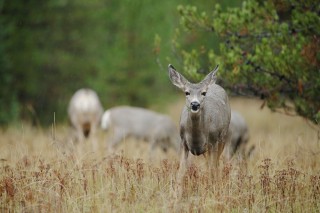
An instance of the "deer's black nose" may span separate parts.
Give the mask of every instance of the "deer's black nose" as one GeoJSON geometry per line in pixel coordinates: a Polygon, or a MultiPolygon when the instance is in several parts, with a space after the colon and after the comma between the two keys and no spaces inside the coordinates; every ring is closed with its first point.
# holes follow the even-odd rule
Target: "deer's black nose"
{"type": "Polygon", "coordinates": [[[191,102],[191,108],[193,111],[197,111],[200,107],[200,103],[196,102],[191,102]]]}

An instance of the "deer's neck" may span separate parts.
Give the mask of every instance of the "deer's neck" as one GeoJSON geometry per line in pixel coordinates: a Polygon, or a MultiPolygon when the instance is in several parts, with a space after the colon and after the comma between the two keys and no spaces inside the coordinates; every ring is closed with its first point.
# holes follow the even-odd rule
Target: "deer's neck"
{"type": "Polygon", "coordinates": [[[193,113],[189,112],[190,114],[188,124],[189,122],[189,126],[191,129],[192,138],[194,138],[194,139],[199,137],[203,131],[203,126],[204,128],[203,122],[203,118],[202,113],[193,113]]]}
{"type": "Polygon", "coordinates": [[[202,113],[192,114],[194,113],[188,112],[191,113],[188,117],[187,125],[188,131],[187,129],[188,134],[186,136],[187,145],[192,154],[196,155],[200,155],[204,153],[206,150],[206,146],[205,146],[207,142],[206,139],[205,127],[204,122],[204,117],[200,114],[202,113]]]}

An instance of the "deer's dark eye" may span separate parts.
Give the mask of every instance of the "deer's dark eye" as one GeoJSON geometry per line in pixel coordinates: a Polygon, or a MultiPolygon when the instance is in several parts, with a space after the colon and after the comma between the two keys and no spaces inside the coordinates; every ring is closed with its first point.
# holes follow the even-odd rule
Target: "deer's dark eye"
{"type": "Polygon", "coordinates": [[[185,94],[187,96],[191,95],[189,94],[191,93],[186,91],[185,94]]]}
{"type": "Polygon", "coordinates": [[[202,92],[201,94],[202,96],[206,96],[206,92],[202,92]]]}

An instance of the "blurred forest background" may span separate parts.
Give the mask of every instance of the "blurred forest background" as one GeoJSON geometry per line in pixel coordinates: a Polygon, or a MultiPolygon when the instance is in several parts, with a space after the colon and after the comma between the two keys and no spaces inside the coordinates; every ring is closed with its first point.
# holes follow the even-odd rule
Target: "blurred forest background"
{"type": "Polygon", "coordinates": [[[306,1],[302,3],[293,0],[273,1],[258,1],[249,0],[243,4],[237,0],[217,1],[190,0],[154,1],[148,0],[132,1],[90,0],[49,0],[45,1],[27,0],[0,0],[0,125],[6,125],[21,120],[26,120],[35,125],[45,125],[52,124],[54,119],[58,122],[65,122],[67,118],[67,105],[73,93],[79,88],[88,87],[96,90],[105,108],[122,104],[127,104],[144,107],[159,106],[159,110],[173,99],[175,90],[168,80],[167,71],[168,62],[175,65],[179,71],[190,71],[188,77],[198,80],[196,73],[204,74],[217,64],[222,65],[220,74],[226,79],[221,82],[228,90],[266,99],[269,107],[275,109],[279,108],[290,109],[316,123],[320,117],[320,82],[319,65],[320,33],[319,20],[320,11],[318,1],[306,1]],[[230,6],[238,9],[228,10],[230,6]],[[287,105],[287,100],[294,104],[287,105]]]}
{"type": "MultiPolygon", "coordinates": [[[[55,115],[56,121],[66,121],[66,111],[68,103],[73,93],[79,88],[86,87],[94,89],[98,94],[105,108],[121,104],[128,104],[146,107],[172,97],[173,90],[167,76],[168,57],[173,57],[171,63],[175,64],[172,50],[171,39],[176,28],[179,24],[179,16],[177,8],[179,4],[191,4],[203,9],[214,8],[214,2],[194,0],[153,1],[147,0],[134,1],[128,0],[121,1],[99,0],[86,1],[82,0],[50,0],[44,1],[30,0],[26,1],[18,0],[0,0],[0,124],[4,125],[23,119],[38,125],[47,125],[52,123],[55,115]],[[161,51],[155,47],[154,42],[161,40],[161,51]]],[[[236,0],[222,1],[224,6],[233,6],[239,4],[236,0]]],[[[195,42],[190,37],[184,44],[195,42]]]]}

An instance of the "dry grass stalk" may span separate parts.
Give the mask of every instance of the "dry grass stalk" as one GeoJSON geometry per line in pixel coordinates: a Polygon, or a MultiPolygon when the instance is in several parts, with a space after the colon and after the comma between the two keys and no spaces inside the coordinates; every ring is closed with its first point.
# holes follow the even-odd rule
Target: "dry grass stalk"
{"type": "MultiPolygon", "coordinates": [[[[62,154],[52,143],[50,136],[46,131],[34,129],[26,125],[22,129],[18,127],[1,130],[0,157],[0,212],[138,212],[279,212],[320,212],[320,155],[315,154],[319,148],[317,133],[298,119],[279,116],[275,116],[266,111],[257,111],[259,104],[254,101],[235,100],[230,103],[246,117],[252,134],[249,145],[255,144],[256,148],[250,158],[244,161],[233,161],[229,163],[222,163],[218,169],[219,176],[212,178],[206,168],[204,158],[194,160],[184,177],[183,186],[183,195],[181,200],[175,200],[174,191],[177,185],[176,174],[179,168],[179,162],[174,152],[166,156],[160,149],[156,151],[157,159],[152,163],[148,161],[148,148],[147,144],[140,143],[138,148],[136,141],[128,141],[119,147],[120,153],[106,156],[102,147],[96,154],[89,151],[84,151],[82,155],[76,153],[62,154]]],[[[61,137],[65,132],[65,128],[57,126],[56,137],[61,137]]],[[[84,150],[90,150],[90,142],[79,146],[84,150]]],[[[100,134],[101,148],[105,142],[100,134]]]]}

